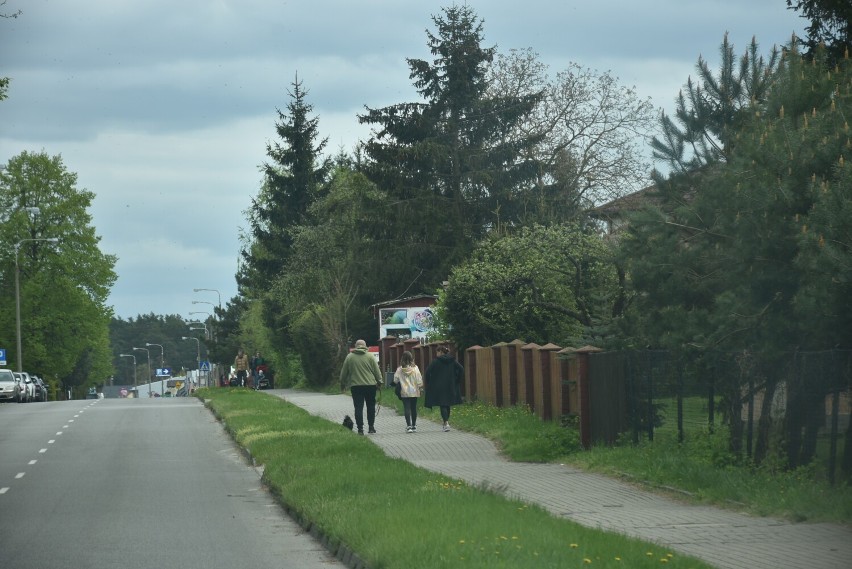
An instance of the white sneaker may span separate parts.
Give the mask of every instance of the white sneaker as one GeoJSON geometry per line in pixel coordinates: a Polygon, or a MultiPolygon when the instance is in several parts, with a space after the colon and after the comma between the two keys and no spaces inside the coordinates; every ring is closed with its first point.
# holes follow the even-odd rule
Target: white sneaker
{"type": "Polygon", "coordinates": [[[414,432],[414,429],[410,426],[406,428],[406,433],[410,433],[414,432]]]}
{"type": "Polygon", "coordinates": [[[448,432],[451,430],[448,422],[443,425],[443,432],[448,432]]]}

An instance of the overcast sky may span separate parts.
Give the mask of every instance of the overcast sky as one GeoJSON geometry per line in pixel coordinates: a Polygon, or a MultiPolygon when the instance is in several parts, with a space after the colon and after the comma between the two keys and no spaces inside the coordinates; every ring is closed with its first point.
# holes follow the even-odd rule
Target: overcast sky
{"type": "MultiPolygon", "coordinates": [[[[0,19],[0,75],[12,78],[8,99],[0,103],[0,165],[24,151],[62,155],[67,170],[78,174],[78,186],[97,194],[90,212],[104,252],[117,255],[118,279],[109,298],[117,316],[125,319],[146,313],[189,315],[189,311],[213,311],[205,302],[219,303],[217,292],[193,292],[193,288],[217,289],[224,303],[235,295],[240,229],[246,227],[244,212],[259,189],[266,144],[275,140],[276,108],[284,110],[290,99],[286,93],[298,72],[331,154],[369,136],[355,116],[365,108],[416,100],[405,58],[429,59],[425,29],[434,30],[430,16],[451,3],[426,0],[8,0],[3,12],[23,11],[17,19],[0,19]]],[[[701,54],[715,66],[723,34],[727,31],[738,55],[755,35],[764,52],[803,30],[805,21],[787,9],[783,0],[472,0],[467,2],[484,21],[485,44],[505,53],[514,48],[533,48],[554,74],[572,62],[600,71],[608,71],[659,107],[668,109],[701,54]]]]}

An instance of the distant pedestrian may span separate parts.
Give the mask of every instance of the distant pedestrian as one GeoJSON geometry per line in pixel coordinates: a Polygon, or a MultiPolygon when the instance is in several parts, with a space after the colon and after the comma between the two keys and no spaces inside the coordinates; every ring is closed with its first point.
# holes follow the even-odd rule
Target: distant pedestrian
{"type": "Polygon", "coordinates": [[[395,372],[393,382],[400,385],[400,396],[403,403],[404,414],[407,427],[406,432],[411,433],[416,432],[417,412],[417,405],[423,385],[423,381],[420,370],[414,362],[413,354],[409,351],[404,351],[401,357],[400,365],[395,372]]]}
{"type": "Polygon", "coordinates": [[[253,385],[256,390],[259,386],[259,374],[265,367],[265,361],[261,355],[261,354],[258,350],[254,357],[250,361],[250,368],[253,381],[253,385]]]}
{"type": "Polygon", "coordinates": [[[249,367],[249,358],[242,348],[239,350],[234,362],[234,367],[236,372],[237,386],[246,386],[246,380],[249,367]]]}
{"type": "Polygon", "coordinates": [[[353,400],[355,419],[359,436],[364,434],[364,425],[363,410],[366,403],[368,432],[372,434],[376,432],[374,427],[376,412],[376,393],[382,382],[381,372],[374,356],[369,352],[365,341],[360,339],[356,341],[354,349],[346,356],[340,374],[340,384],[343,389],[349,388],[353,400]]]}
{"type": "Polygon", "coordinates": [[[438,356],[427,368],[424,379],[425,389],[425,407],[430,408],[438,406],[440,410],[444,432],[450,431],[449,419],[451,406],[461,404],[461,384],[463,380],[464,372],[462,365],[449,353],[449,348],[445,345],[440,345],[437,349],[438,356]]]}

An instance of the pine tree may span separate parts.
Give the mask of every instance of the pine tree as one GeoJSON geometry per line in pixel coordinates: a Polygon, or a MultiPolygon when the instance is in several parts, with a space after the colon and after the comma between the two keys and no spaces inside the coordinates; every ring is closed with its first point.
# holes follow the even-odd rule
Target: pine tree
{"type": "Polygon", "coordinates": [[[697,81],[688,79],[685,89],[678,94],[674,119],[663,113],[661,120],[662,138],[654,137],[651,143],[655,159],[665,163],[672,172],[681,173],[692,172],[704,166],[726,160],[736,142],[735,135],[738,126],[748,115],[748,111],[765,100],[774,70],[778,61],[778,52],[774,47],[767,60],[760,56],[756,39],[752,40],[746,52],[737,60],[726,33],[720,48],[721,64],[715,77],[705,58],[700,57],[696,66],[698,77],[697,81]]]}
{"type": "MultiPolygon", "coordinates": [[[[733,125],[728,134],[732,144],[724,162],[664,180],[659,204],[631,220],[630,236],[622,244],[637,293],[636,303],[643,317],[639,342],[672,348],[690,347],[751,353],[763,380],[764,402],[771,401],[775,387],[786,381],[788,403],[786,455],[792,467],[809,461],[813,454],[812,436],[815,427],[793,411],[816,407],[830,389],[825,377],[792,378],[787,355],[799,350],[820,350],[835,346],[850,347],[849,322],[850,235],[844,212],[849,212],[850,179],[844,159],[852,145],[847,118],[852,112],[849,95],[852,84],[849,62],[831,68],[819,53],[808,61],[793,43],[769,82],[766,99],[733,125]]],[[[754,459],[759,462],[768,450],[771,412],[762,413],[754,459]]]]}

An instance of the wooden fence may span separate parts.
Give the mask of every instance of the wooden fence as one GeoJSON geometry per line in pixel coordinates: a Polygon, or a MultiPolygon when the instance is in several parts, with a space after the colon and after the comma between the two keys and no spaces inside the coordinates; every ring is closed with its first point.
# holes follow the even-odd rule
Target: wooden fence
{"type": "MultiPolygon", "coordinates": [[[[600,349],[588,346],[578,349],[561,347],[554,344],[539,345],[515,340],[507,343],[499,343],[489,347],[475,346],[467,349],[461,358],[453,345],[448,343],[451,353],[457,357],[465,370],[464,396],[469,400],[478,400],[500,407],[524,405],[543,420],[560,421],[566,414],[579,416],[581,441],[587,448],[592,443],[589,407],[588,354],[600,349]]],[[[424,371],[437,356],[438,343],[421,344],[416,338],[398,342],[395,336],[381,339],[380,352],[380,363],[383,370],[390,375],[397,368],[403,351],[411,351],[419,368],[424,371]]]]}

